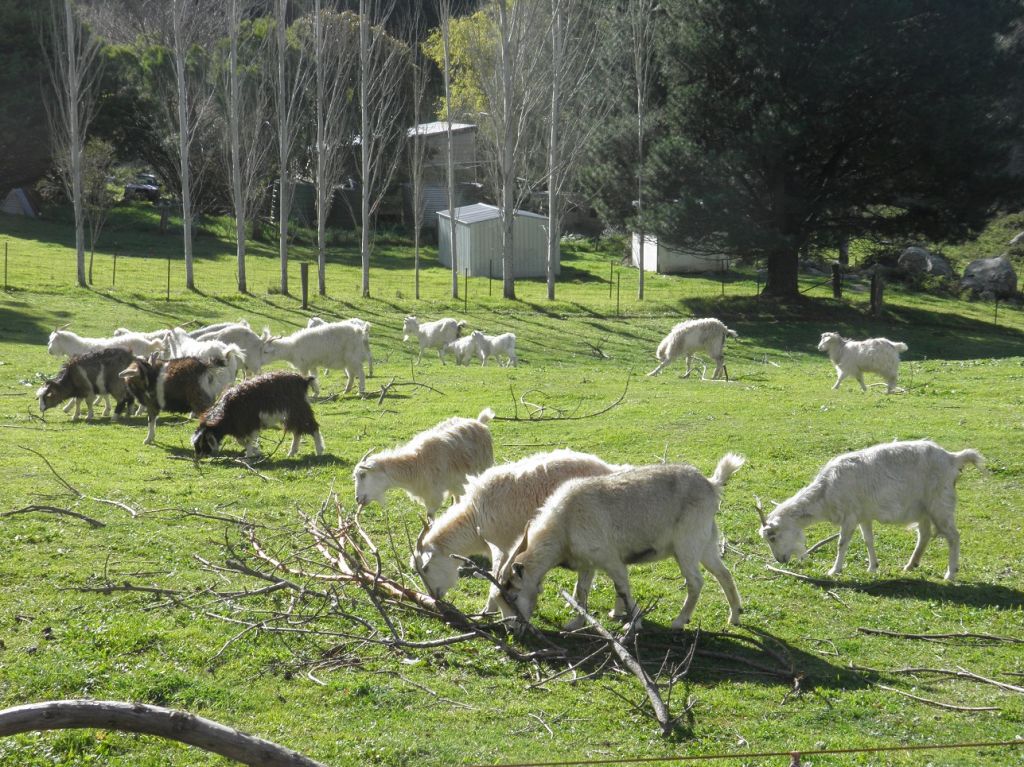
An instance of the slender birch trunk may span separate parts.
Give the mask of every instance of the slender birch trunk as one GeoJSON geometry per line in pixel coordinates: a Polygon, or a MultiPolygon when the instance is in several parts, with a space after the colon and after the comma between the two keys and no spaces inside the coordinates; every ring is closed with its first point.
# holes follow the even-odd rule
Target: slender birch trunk
{"type": "Polygon", "coordinates": [[[443,70],[445,102],[447,149],[447,161],[446,172],[448,207],[450,226],[449,234],[451,261],[451,297],[459,298],[457,245],[455,213],[456,202],[454,160],[454,144],[452,124],[450,70],[450,35],[451,5],[450,0],[444,0],[440,6],[443,55],[443,70]]]}

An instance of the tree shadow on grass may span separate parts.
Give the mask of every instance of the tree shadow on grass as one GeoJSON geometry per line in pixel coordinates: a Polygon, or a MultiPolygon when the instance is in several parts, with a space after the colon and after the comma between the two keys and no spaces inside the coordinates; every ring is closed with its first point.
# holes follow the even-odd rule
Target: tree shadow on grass
{"type": "Polygon", "coordinates": [[[821,333],[831,330],[856,339],[881,336],[906,343],[910,350],[902,355],[905,360],[936,359],[950,360],[1024,356],[1024,332],[956,314],[933,312],[910,307],[889,305],[881,318],[872,317],[855,306],[840,300],[806,298],[790,303],[755,297],[726,297],[715,299],[700,298],[682,299],[679,304],[692,316],[715,316],[737,331],[741,337],[768,348],[816,352],[821,333]]]}
{"type": "MultiPolygon", "coordinates": [[[[44,317],[28,303],[14,299],[10,294],[5,294],[0,309],[0,339],[7,343],[20,343],[34,345],[47,343],[50,333],[57,327],[48,325],[44,317]]],[[[69,321],[72,317],[71,312],[64,310],[49,310],[46,314],[60,321],[69,321]]]]}

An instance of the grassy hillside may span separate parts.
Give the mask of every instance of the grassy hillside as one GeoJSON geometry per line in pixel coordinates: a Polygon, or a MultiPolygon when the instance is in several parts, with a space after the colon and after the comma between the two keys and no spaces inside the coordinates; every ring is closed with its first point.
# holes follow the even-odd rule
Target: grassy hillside
{"type": "MultiPolygon", "coordinates": [[[[607,278],[620,246],[582,241],[567,246],[558,302],[547,302],[541,281],[521,282],[515,303],[487,294],[487,280],[471,280],[468,303],[447,298],[450,275],[426,253],[420,302],[412,299],[411,246],[399,240],[383,241],[372,271],[372,299],[358,299],[357,255],[343,243],[330,253],[329,294],[302,311],[297,298],[270,293],[278,263],[266,247],[255,248],[253,296],[234,293],[232,245],[211,234],[199,238],[198,293],[165,287],[166,256],[175,251],[174,235],[158,236],[145,209],[130,209],[113,221],[96,264],[135,254],[118,260],[118,287],[71,288],[69,230],[61,223],[0,218],[0,242],[10,242],[12,289],[0,296],[0,513],[36,504],[72,509],[105,524],[95,528],[74,517],[33,512],[0,517],[0,707],[56,698],[121,699],[184,708],[289,746],[330,765],[494,764],[1007,740],[1024,737],[1024,697],[951,674],[897,672],[905,668],[958,669],[1019,686],[1024,678],[1024,577],[1020,553],[1023,439],[1024,319],[1016,309],[968,303],[887,289],[888,311],[878,320],[865,316],[866,292],[851,290],[841,302],[809,280],[806,306],[786,307],[756,300],[753,273],[716,279],[650,276],[648,301],[634,301],[636,272],[622,269],[619,311],[607,278]],[[216,601],[203,590],[255,589],[255,581],[215,569],[251,550],[235,518],[247,520],[275,554],[316,562],[300,518],[317,512],[334,488],[347,512],[352,510],[351,468],[367,450],[395,444],[450,415],[474,415],[489,405],[503,418],[524,417],[531,402],[548,415],[587,415],[617,401],[629,381],[622,403],[598,417],[558,421],[498,420],[491,425],[498,462],[561,446],[591,451],[612,462],[687,461],[708,475],[727,450],[749,459],[727,486],[718,520],[728,544],[726,558],[745,603],[742,627],[728,627],[725,598],[709,577],[690,630],[668,630],[682,599],[682,582],[672,561],[633,567],[634,593],[652,610],[634,649],[653,673],[698,643],[691,667],[673,688],[669,707],[684,717],[672,739],[661,738],[636,679],[595,662],[540,685],[564,663],[518,663],[483,641],[396,651],[344,638],[376,615],[359,590],[338,587],[332,609],[294,626],[322,633],[274,633],[245,626],[290,609],[287,595],[216,601]],[[367,388],[402,382],[382,399],[340,395],[344,377],[334,370],[321,381],[325,399],[315,404],[328,452],[317,459],[307,439],[294,460],[270,433],[262,441],[270,457],[251,470],[231,460],[240,451],[197,465],[189,457],[193,420],[162,416],[155,446],[144,447],[145,421],[76,423],[57,410],[40,417],[33,392],[60,365],[45,349],[48,332],[64,322],[85,335],[245,317],[282,333],[303,325],[309,315],[370,320],[377,371],[367,388]],[[881,571],[867,575],[863,543],[855,541],[843,576],[826,578],[835,544],[788,568],[812,580],[780,575],[758,531],[752,496],[781,501],[805,484],[829,457],[877,442],[929,436],[950,449],[977,448],[989,459],[985,473],[968,467],[958,484],[963,566],[958,584],[945,584],[946,542],[932,542],[918,571],[902,573],[914,535],[897,527],[875,527],[881,571]],[[519,368],[442,366],[428,354],[418,367],[400,329],[405,314],[464,317],[471,327],[518,334],[519,368]],[[904,340],[910,347],[900,374],[905,394],[862,393],[850,382],[834,392],[832,366],[814,347],[824,330],[904,340]],[[729,383],[681,378],[681,366],[647,379],[657,342],[674,323],[688,316],[718,316],[741,335],[726,346],[729,383]],[[923,634],[989,634],[1001,639],[925,641],[866,634],[861,628],[923,634]],[[70,495],[43,460],[83,494],[125,503],[141,511],[137,518],[112,505],[70,495]],[[184,593],[102,592],[103,585],[127,583],[184,593]],[[996,711],[955,711],[914,700],[880,685],[943,703],[996,711]]],[[[157,739],[86,730],[0,739],[0,765],[222,765],[227,761],[157,739]]],[[[391,575],[404,570],[420,507],[393,490],[385,507],[371,506],[362,515],[391,575]]],[[[1024,765],[1024,747],[998,749],[814,758],[814,764],[1024,765]]],[[[557,589],[572,586],[571,574],[555,572],[541,595],[536,624],[551,631],[571,616],[557,589]]],[[[433,619],[402,612],[400,629],[419,643],[453,633],[433,619]]],[[[486,583],[466,579],[449,596],[468,613],[482,605],[486,583]]],[[[590,602],[602,617],[615,598],[609,581],[599,574],[590,602]]],[[[812,542],[833,532],[820,524],[807,531],[812,542]]],[[[750,757],[726,764],[783,764],[750,757]]],[[[524,652],[538,647],[509,638],[524,652]]]]}

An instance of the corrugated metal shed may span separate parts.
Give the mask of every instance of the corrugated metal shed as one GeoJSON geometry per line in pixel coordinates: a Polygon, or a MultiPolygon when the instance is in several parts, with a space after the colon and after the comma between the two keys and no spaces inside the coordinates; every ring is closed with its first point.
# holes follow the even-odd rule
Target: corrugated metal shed
{"type": "MultiPolygon", "coordinates": [[[[488,276],[497,277],[501,276],[502,226],[500,211],[496,206],[480,204],[455,208],[455,236],[459,273],[468,269],[470,276],[488,276]]],[[[547,217],[527,211],[519,211],[515,213],[513,231],[513,278],[542,277],[546,275],[547,217]]],[[[451,252],[450,243],[451,221],[447,210],[438,211],[438,260],[443,265],[451,267],[451,252]]],[[[560,271],[560,263],[555,272],[560,271]]]]}
{"type": "MultiPolygon", "coordinates": [[[[666,274],[713,272],[720,272],[728,270],[731,259],[727,254],[712,254],[688,252],[663,242],[653,235],[644,235],[644,271],[666,274]]],[[[632,236],[631,251],[632,265],[639,267],[639,234],[634,232],[632,236]]]]}

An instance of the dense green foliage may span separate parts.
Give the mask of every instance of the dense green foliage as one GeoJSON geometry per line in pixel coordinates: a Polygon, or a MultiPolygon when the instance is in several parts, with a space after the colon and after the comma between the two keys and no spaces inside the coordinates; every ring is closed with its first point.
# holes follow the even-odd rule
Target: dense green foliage
{"type": "MultiPolygon", "coordinates": [[[[333,765],[450,765],[646,757],[1013,739],[1024,735],[1024,697],[991,686],[940,675],[895,673],[902,667],[962,669],[1019,686],[1024,663],[1019,644],[957,640],[940,643],[866,635],[858,627],[921,633],[986,633],[1023,641],[1024,587],[1019,534],[1024,495],[1021,382],[1024,378],[1024,316],[1004,307],[995,326],[991,305],[950,301],[890,288],[886,316],[872,321],[865,314],[866,293],[852,285],[844,302],[805,282],[812,298],[795,309],[755,299],[752,274],[729,279],[649,277],[647,301],[624,300],[619,314],[606,277],[616,245],[566,242],[559,302],[546,302],[541,282],[523,281],[515,303],[487,297],[486,280],[472,280],[468,304],[446,300],[450,274],[427,259],[420,302],[412,301],[411,248],[399,240],[381,242],[376,299],[358,299],[358,253],[350,246],[330,250],[329,298],[316,298],[307,312],[292,297],[234,294],[232,244],[211,232],[197,239],[199,294],[176,289],[166,301],[159,282],[133,281],[115,290],[73,290],[65,279],[25,288],[32,273],[19,265],[17,289],[0,294],[0,514],[36,502],[75,510],[106,523],[96,530],[71,517],[31,512],[0,518],[0,706],[64,697],[134,700],[186,709],[279,742],[333,765]],[[633,567],[634,592],[652,611],[636,648],[652,674],[696,640],[699,653],[669,699],[674,714],[693,704],[673,739],[660,738],[635,679],[594,663],[537,686],[558,664],[517,664],[483,641],[398,652],[335,637],[248,631],[233,621],[289,608],[281,594],[217,603],[202,589],[256,588],[258,582],[206,569],[250,550],[233,518],[246,518],[278,555],[296,551],[315,562],[299,516],[316,512],[333,488],[350,512],[352,466],[368,449],[390,446],[452,414],[474,415],[489,405],[503,417],[525,414],[523,401],[547,405],[547,413],[593,413],[619,398],[630,370],[635,374],[620,405],[599,418],[553,422],[497,421],[492,425],[497,461],[566,445],[625,462],[689,461],[708,474],[724,451],[742,452],[749,461],[727,486],[718,520],[729,544],[726,557],[745,602],[744,626],[727,629],[725,599],[710,578],[688,631],[667,630],[681,599],[678,569],[670,562],[633,567]],[[309,314],[370,320],[377,370],[368,387],[414,379],[433,388],[396,387],[384,400],[340,396],[315,403],[328,451],[318,460],[307,440],[294,460],[277,451],[253,472],[226,457],[196,465],[189,458],[194,420],[164,415],[153,447],[143,446],[145,421],[74,423],[58,410],[39,415],[33,391],[60,363],[44,349],[52,327],[66,323],[84,334],[104,334],[121,325],[147,330],[188,321],[248,320],[281,333],[304,325],[309,314]],[[934,541],[919,571],[902,573],[914,536],[896,527],[875,527],[881,572],[867,575],[862,544],[855,542],[843,577],[822,580],[834,549],[827,548],[791,568],[816,580],[802,581],[766,570],[773,561],[757,534],[752,495],[780,501],[802,486],[826,460],[843,451],[890,439],[929,437],[950,448],[975,447],[989,459],[986,473],[967,469],[959,482],[962,576],[956,585],[941,583],[947,549],[934,541]],[[409,312],[424,318],[455,315],[486,331],[513,330],[519,337],[519,368],[441,366],[429,355],[413,370],[413,345],[401,343],[402,317],[409,312]],[[858,336],[885,335],[908,343],[898,396],[847,386],[833,393],[833,368],[814,348],[820,332],[834,329],[858,336]],[[725,349],[731,382],[683,380],[678,365],[651,379],[654,347],[673,322],[692,315],[720,317],[741,334],[725,349]],[[37,454],[84,494],[129,503],[142,515],[67,494],[37,454]],[[883,689],[879,684],[947,704],[997,707],[996,713],[946,711],[883,689]],[[184,596],[93,591],[108,582],[181,590],[184,596]]],[[[0,739],[0,764],[22,767],[224,765],[226,761],[157,739],[87,729],[0,739]]],[[[403,570],[420,508],[396,490],[362,514],[391,574],[403,570]]],[[[40,273],[71,261],[67,225],[1,218],[4,241],[40,273]]],[[[1024,764],[1020,747],[813,759],[815,764],[1002,765],[1024,764]]],[[[116,210],[109,226],[119,247],[162,256],[174,247],[137,208],[116,210]]],[[[340,590],[337,606],[307,626],[349,633],[374,615],[359,590],[340,590]]],[[[551,629],[569,616],[556,590],[572,580],[556,572],[540,598],[538,625],[551,629]]],[[[438,639],[450,632],[432,619],[402,613],[400,629],[416,640],[438,639]]],[[[449,596],[466,611],[482,603],[485,583],[467,579],[449,596]]],[[[599,575],[591,603],[599,614],[614,601],[609,581],[599,575]]],[[[342,377],[335,370],[321,379],[325,395],[340,394],[342,377]]],[[[160,274],[162,258],[122,258],[118,270],[146,261],[160,274]]],[[[275,273],[274,254],[255,249],[252,261],[275,273]]],[[[631,296],[635,272],[623,271],[623,296],[631,296]]],[[[833,532],[821,524],[809,530],[810,541],[833,532]]],[[[781,763],[740,756],[735,763],[781,763]]]]}
{"type": "MultiPolygon", "coordinates": [[[[1021,13],[1017,3],[998,0],[967,4],[943,0],[921,3],[894,2],[824,3],[807,0],[663,2],[658,57],[665,99],[652,133],[647,173],[651,189],[652,228],[682,245],[768,260],[768,292],[789,296],[796,292],[798,255],[837,244],[841,238],[874,237],[951,240],[979,231],[1000,204],[1013,201],[1020,191],[1019,180],[1007,176],[1011,143],[1019,133],[1020,54],[1012,28],[1021,13]]],[[[612,133],[598,159],[610,164],[598,180],[621,171],[612,133]]]]}

